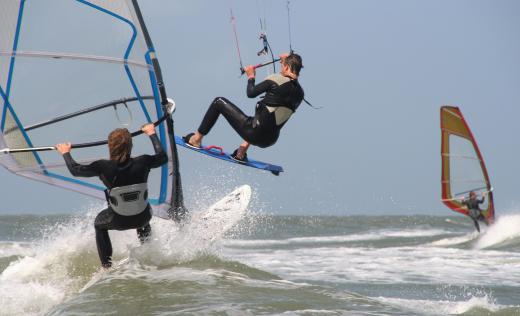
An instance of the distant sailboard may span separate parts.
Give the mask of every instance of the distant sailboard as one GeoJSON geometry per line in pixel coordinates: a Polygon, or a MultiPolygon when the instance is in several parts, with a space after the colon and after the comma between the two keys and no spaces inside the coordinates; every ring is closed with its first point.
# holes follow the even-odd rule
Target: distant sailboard
{"type": "Polygon", "coordinates": [[[452,106],[443,106],[440,111],[441,117],[441,148],[442,170],[441,178],[442,194],[442,200],[445,205],[454,211],[468,215],[468,209],[461,204],[461,200],[469,195],[469,192],[473,191],[479,196],[483,193],[487,194],[481,208],[485,217],[490,223],[494,221],[495,214],[492,187],[483,158],[473,135],[459,108],[452,106]]]}
{"type": "Polygon", "coordinates": [[[280,166],[255,160],[249,158],[247,162],[240,162],[231,158],[230,154],[224,151],[221,147],[215,146],[210,146],[204,147],[197,149],[192,146],[188,146],[181,137],[177,136],[176,135],[175,140],[177,144],[189,149],[193,150],[199,153],[204,154],[216,158],[224,160],[228,162],[235,163],[241,165],[259,169],[269,171],[275,175],[279,175],[280,172],[283,172],[283,168],[280,166]]]}

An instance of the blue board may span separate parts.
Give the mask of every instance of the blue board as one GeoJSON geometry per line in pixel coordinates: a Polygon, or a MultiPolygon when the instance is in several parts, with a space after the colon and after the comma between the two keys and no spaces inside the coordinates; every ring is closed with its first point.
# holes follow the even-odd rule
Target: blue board
{"type": "Polygon", "coordinates": [[[233,163],[241,165],[259,169],[269,171],[275,175],[279,175],[280,172],[283,172],[283,167],[259,161],[253,160],[249,158],[247,162],[239,162],[231,158],[229,153],[224,152],[220,147],[214,146],[210,146],[199,149],[196,149],[192,147],[187,145],[181,137],[175,135],[176,144],[192,150],[209,156],[227,161],[233,163]]]}

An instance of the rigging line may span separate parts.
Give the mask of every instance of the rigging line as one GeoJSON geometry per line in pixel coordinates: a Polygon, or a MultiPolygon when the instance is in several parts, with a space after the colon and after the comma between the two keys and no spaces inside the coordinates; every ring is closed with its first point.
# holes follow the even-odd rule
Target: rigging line
{"type": "Polygon", "coordinates": [[[266,14],[265,13],[265,6],[260,6],[259,1],[261,0],[256,0],[256,6],[260,24],[260,28],[262,32],[266,32],[267,30],[266,17],[265,19],[266,14]],[[260,8],[261,7],[263,8],[260,8]]]}
{"type": "Polygon", "coordinates": [[[234,35],[235,43],[238,54],[239,61],[240,63],[240,68],[241,70],[244,69],[242,60],[241,55],[238,38],[236,27],[236,20],[232,10],[232,8],[230,8],[231,20],[232,27],[234,35]]]}
{"type": "Polygon", "coordinates": [[[272,62],[273,68],[273,72],[276,73],[276,62],[278,61],[274,56],[273,51],[267,39],[268,38],[265,38],[265,42],[271,55],[272,62]]]}
{"type": "Polygon", "coordinates": [[[288,29],[290,54],[292,54],[293,53],[292,44],[291,28],[290,13],[290,2],[291,1],[287,0],[287,11],[288,29]]]}
{"type": "Polygon", "coordinates": [[[324,108],[324,106],[315,106],[313,105],[304,98],[303,100],[307,105],[316,110],[318,110],[324,108]]]}
{"type": "MultiPolygon", "coordinates": [[[[266,55],[270,53],[272,61],[275,61],[274,55],[267,37],[267,29],[266,14],[266,10],[264,5],[262,5],[262,12],[259,11],[261,11],[259,3],[259,0],[256,1],[257,11],[259,16],[260,26],[260,34],[259,39],[263,40],[262,41],[262,48],[261,50],[257,52],[257,56],[266,55]]],[[[276,64],[272,63],[273,65],[273,72],[276,72],[276,64]]]]}

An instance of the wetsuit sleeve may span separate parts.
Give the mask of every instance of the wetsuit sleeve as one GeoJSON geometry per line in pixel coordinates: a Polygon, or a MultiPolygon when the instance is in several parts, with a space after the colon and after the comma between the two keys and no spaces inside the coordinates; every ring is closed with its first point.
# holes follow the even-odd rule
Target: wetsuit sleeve
{"type": "Polygon", "coordinates": [[[265,80],[257,85],[255,85],[255,78],[250,78],[248,81],[246,93],[249,98],[254,98],[261,94],[266,92],[273,87],[273,82],[269,80],[265,80]]]}
{"type": "Polygon", "coordinates": [[[155,154],[156,155],[145,155],[147,158],[147,163],[150,168],[156,168],[164,164],[168,161],[168,158],[157,135],[153,133],[150,137],[154,148],[155,154]]]}
{"type": "Polygon", "coordinates": [[[78,177],[92,177],[101,175],[97,167],[98,166],[97,162],[92,162],[91,164],[87,165],[82,165],[76,162],[72,157],[70,153],[64,153],[63,157],[66,163],[67,167],[72,175],[78,177]]]}
{"type": "Polygon", "coordinates": [[[478,200],[478,204],[480,204],[484,203],[485,197],[482,197],[482,199],[478,200]]]}

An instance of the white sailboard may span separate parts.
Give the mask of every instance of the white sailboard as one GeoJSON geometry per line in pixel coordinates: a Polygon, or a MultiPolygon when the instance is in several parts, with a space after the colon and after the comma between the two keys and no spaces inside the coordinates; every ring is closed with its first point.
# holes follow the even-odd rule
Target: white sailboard
{"type": "Polygon", "coordinates": [[[219,238],[231,229],[244,217],[251,198],[251,188],[247,185],[242,185],[233,191],[204,211],[193,214],[192,218],[185,228],[189,231],[190,235],[200,237],[212,241],[219,238]]]}

